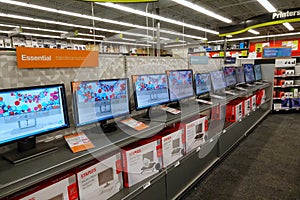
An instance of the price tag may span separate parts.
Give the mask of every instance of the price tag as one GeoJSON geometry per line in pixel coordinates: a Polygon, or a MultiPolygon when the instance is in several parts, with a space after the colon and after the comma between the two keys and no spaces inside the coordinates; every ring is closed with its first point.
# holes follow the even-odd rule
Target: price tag
{"type": "Polygon", "coordinates": [[[143,185],[143,189],[145,189],[149,187],[150,185],[151,187],[151,182],[150,181],[148,182],[143,185]]]}
{"type": "Polygon", "coordinates": [[[175,167],[177,167],[181,164],[179,163],[181,162],[177,161],[174,166],[175,167]]]}
{"type": "Polygon", "coordinates": [[[200,145],[196,150],[196,152],[199,152],[201,148],[200,145]]]}

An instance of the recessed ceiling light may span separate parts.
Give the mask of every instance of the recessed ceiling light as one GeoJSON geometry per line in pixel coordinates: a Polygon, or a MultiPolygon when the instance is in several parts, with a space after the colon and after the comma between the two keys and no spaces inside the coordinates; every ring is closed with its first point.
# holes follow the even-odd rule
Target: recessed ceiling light
{"type": "Polygon", "coordinates": [[[267,0],[257,0],[268,12],[273,13],[271,12],[275,12],[278,10],[267,0]]]}

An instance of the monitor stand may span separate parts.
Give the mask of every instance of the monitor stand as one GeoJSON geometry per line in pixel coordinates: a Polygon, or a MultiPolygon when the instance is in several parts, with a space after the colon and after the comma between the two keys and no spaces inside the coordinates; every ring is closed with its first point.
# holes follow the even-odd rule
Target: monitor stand
{"type": "Polygon", "coordinates": [[[168,104],[168,108],[169,107],[176,109],[180,108],[180,104],[178,99],[177,101],[172,103],[168,104]]]}
{"type": "Polygon", "coordinates": [[[116,123],[107,123],[107,120],[103,121],[101,121],[100,126],[103,132],[105,133],[109,133],[113,132],[117,130],[117,126],[116,123]]]}
{"type": "Polygon", "coordinates": [[[17,164],[34,158],[45,155],[52,152],[56,151],[58,148],[57,146],[53,146],[53,143],[49,144],[46,144],[36,145],[36,139],[37,138],[33,137],[31,138],[27,138],[17,143],[17,150],[13,150],[5,153],[3,155],[4,158],[14,164],[17,164]]]}

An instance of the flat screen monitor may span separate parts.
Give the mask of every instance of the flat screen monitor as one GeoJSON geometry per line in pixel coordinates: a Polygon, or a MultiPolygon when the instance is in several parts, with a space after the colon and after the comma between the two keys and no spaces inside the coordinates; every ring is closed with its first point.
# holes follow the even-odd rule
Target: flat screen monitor
{"type": "Polygon", "coordinates": [[[257,81],[261,81],[262,80],[262,76],[261,65],[254,65],[255,80],[257,81]]]}
{"type": "Polygon", "coordinates": [[[136,109],[140,109],[147,108],[157,105],[162,104],[169,102],[169,93],[167,79],[167,75],[165,74],[151,74],[147,75],[136,75],[132,76],[134,92],[134,94],[136,105],[136,109]]]}
{"type": "Polygon", "coordinates": [[[236,72],[235,67],[224,67],[223,70],[226,83],[226,86],[229,87],[233,86],[237,84],[236,72]]]}
{"type": "Polygon", "coordinates": [[[193,81],[193,71],[191,70],[169,70],[167,71],[166,71],[168,79],[168,83],[170,96],[170,101],[178,101],[182,99],[187,98],[194,96],[193,81]]]}
{"type": "Polygon", "coordinates": [[[20,140],[26,138],[56,131],[69,127],[69,122],[66,101],[65,89],[63,84],[56,85],[50,85],[29,87],[21,88],[1,89],[0,92],[0,144],[3,144],[20,140]]]}
{"type": "Polygon", "coordinates": [[[253,66],[253,64],[245,64],[243,65],[244,69],[245,79],[246,83],[251,83],[255,81],[254,71],[253,66]]]}
{"type": "Polygon", "coordinates": [[[217,91],[224,90],[226,88],[226,84],[224,75],[223,71],[221,71],[217,70],[219,71],[214,71],[210,72],[212,84],[212,87],[215,93],[217,91]]]}
{"type": "Polygon", "coordinates": [[[98,180],[99,186],[104,185],[109,184],[110,181],[114,180],[114,176],[113,172],[114,174],[113,168],[109,168],[103,171],[98,174],[98,180]]]}
{"type": "Polygon", "coordinates": [[[204,73],[202,74],[195,74],[195,81],[196,95],[200,95],[208,93],[210,93],[211,89],[211,81],[210,74],[208,73],[204,73]]]}
{"type": "Polygon", "coordinates": [[[128,114],[130,113],[129,93],[128,89],[128,83],[129,83],[127,78],[120,79],[101,80],[89,81],[71,82],[72,88],[73,100],[74,114],[75,122],[76,126],[80,126],[100,121],[105,121],[112,118],[128,114]]]}
{"type": "Polygon", "coordinates": [[[236,71],[237,84],[241,84],[245,83],[245,78],[244,71],[243,67],[238,67],[237,66],[236,71]]]}

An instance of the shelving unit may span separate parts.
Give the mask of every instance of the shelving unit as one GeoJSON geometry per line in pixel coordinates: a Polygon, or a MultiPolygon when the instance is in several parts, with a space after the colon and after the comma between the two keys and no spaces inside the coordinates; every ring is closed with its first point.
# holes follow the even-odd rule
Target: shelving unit
{"type": "Polygon", "coordinates": [[[300,98],[299,92],[300,90],[300,74],[297,73],[296,66],[296,59],[279,59],[281,60],[276,60],[275,66],[274,77],[274,82],[281,85],[276,85],[274,84],[273,107],[273,111],[279,111],[286,110],[284,111],[295,110],[299,110],[300,106],[299,98],[300,98]],[[292,81],[292,84],[289,84],[289,81],[292,81]],[[283,61],[286,60],[286,62],[283,61]]]}

